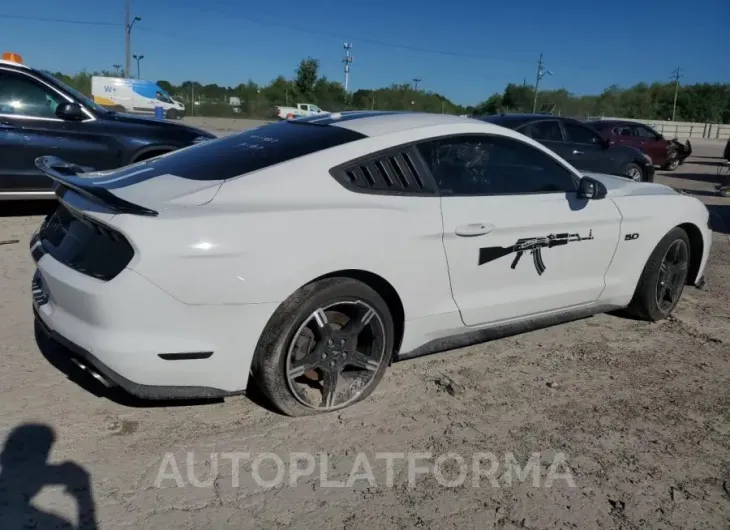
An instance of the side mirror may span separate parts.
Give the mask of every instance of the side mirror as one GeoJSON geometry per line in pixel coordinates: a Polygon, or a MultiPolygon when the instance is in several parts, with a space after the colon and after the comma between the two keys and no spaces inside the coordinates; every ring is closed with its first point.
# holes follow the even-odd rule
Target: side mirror
{"type": "Polygon", "coordinates": [[[589,177],[583,177],[580,181],[579,185],[578,194],[577,194],[579,198],[591,200],[597,200],[606,197],[607,193],[607,188],[600,182],[589,177]]]}
{"type": "Polygon", "coordinates": [[[86,118],[80,105],[76,103],[70,102],[65,102],[58,105],[56,109],[56,116],[64,120],[71,121],[80,121],[86,118]]]}

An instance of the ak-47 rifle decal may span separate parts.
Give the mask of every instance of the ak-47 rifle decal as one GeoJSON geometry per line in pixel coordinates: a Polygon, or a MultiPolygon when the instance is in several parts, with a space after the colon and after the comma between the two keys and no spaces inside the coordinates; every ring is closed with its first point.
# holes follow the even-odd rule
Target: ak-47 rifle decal
{"type": "Polygon", "coordinates": [[[558,246],[566,245],[572,242],[578,242],[594,239],[592,233],[592,228],[588,236],[584,237],[577,233],[567,233],[553,234],[543,237],[526,238],[518,239],[514,245],[507,247],[489,247],[481,248],[479,252],[479,265],[491,262],[513,253],[517,253],[510,266],[514,270],[525,252],[529,251],[532,256],[535,268],[538,274],[542,275],[546,269],[545,265],[542,259],[542,249],[558,246]]]}

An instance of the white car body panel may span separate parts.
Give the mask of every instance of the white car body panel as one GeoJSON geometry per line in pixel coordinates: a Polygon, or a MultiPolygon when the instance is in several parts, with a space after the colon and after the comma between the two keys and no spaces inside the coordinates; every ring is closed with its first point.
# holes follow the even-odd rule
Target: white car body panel
{"type": "MultiPolygon", "coordinates": [[[[46,326],[96,356],[103,363],[136,385],[214,389],[232,393],[245,390],[253,353],[266,324],[281,302],[302,286],[319,277],[343,271],[359,271],[382,278],[398,293],[405,317],[400,352],[405,355],[437,339],[580,308],[622,307],[629,304],[646,259],[659,241],[673,226],[692,225],[704,243],[696,278],[703,276],[711,241],[707,210],[700,201],[658,184],[637,183],[620,177],[590,175],[605,185],[609,195],[601,200],[575,201],[563,193],[491,197],[423,197],[360,193],[348,190],[331,176],[328,169],[382,149],[445,135],[479,133],[513,137],[549,155],[580,179],[581,174],[544,146],[516,132],[476,120],[445,115],[395,114],[344,121],[330,126],[347,128],[369,137],[226,180],[196,181],[169,174],[109,191],[125,200],[160,211],[157,217],[114,213],[70,191],[62,201],[124,234],[136,253],[121,275],[107,282],[85,276],[45,255],[36,263],[48,288],[50,301],[36,310],[46,326]],[[544,250],[545,274],[538,275],[527,251],[513,271],[510,267],[511,255],[484,267],[477,264],[480,247],[513,245],[517,239],[544,236],[552,233],[569,233],[591,238],[544,250]],[[168,362],[157,357],[160,352],[211,351],[210,359],[168,362]],[[492,231],[473,237],[457,237],[456,228],[475,224],[493,225],[492,231]],[[626,234],[639,234],[638,239],[625,241],[626,234]]],[[[107,177],[111,179],[144,168],[137,164],[107,177]]]]}

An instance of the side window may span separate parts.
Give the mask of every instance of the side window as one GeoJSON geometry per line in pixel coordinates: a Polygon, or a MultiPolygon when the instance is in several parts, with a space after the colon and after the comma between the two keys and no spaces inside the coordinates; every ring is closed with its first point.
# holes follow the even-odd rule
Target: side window
{"type": "Polygon", "coordinates": [[[568,142],[583,144],[601,144],[602,142],[601,138],[592,130],[587,127],[567,122],[564,122],[563,126],[565,130],[568,142]]]}
{"type": "Polygon", "coordinates": [[[474,135],[449,138],[420,144],[418,148],[429,167],[443,195],[467,196],[482,195],[506,195],[568,192],[576,190],[576,181],[569,171],[545,153],[525,143],[505,137],[474,135]]]}
{"type": "Polygon", "coordinates": [[[13,72],[0,71],[0,114],[5,114],[49,118],[55,118],[56,107],[65,100],[56,93],[25,75],[13,72]]]}
{"type": "Polygon", "coordinates": [[[635,126],[635,129],[639,137],[646,139],[654,140],[657,139],[657,134],[652,131],[646,127],[642,126],[635,126]]]}
{"type": "Polygon", "coordinates": [[[619,136],[623,136],[628,137],[635,136],[634,132],[632,127],[624,125],[616,126],[613,130],[613,134],[619,136]]]}
{"type": "Polygon", "coordinates": [[[531,123],[522,127],[519,131],[529,137],[538,141],[563,142],[562,132],[557,121],[544,121],[542,122],[531,123]]]}

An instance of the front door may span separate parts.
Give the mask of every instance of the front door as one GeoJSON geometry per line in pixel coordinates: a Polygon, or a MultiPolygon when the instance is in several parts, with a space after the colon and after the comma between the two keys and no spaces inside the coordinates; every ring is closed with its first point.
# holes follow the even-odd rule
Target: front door
{"type": "Polygon", "coordinates": [[[638,138],[634,127],[629,124],[616,125],[612,130],[614,140],[617,144],[630,146],[637,149],[641,149],[640,139],[638,138]]]}
{"type": "Polygon", "coordinates": [[[421,145],[420,150],[432,169],[442,193],[443,243],[447,258],[453,296],[466,326],[474,326],[583,305],[597,300],[606,286],[604,278],[617,244],[621,218],[618,210],[610,200],[579,200],[576,194],[578,177],[547,152],[519,140],[487,135],[467,135],[443,139],[421,145]]]}
{"type": "Polygon", "coordinates": [[[576,168],[581,170],[605,173],[612,164],[607,164],[608,153],[606,151],[606,146],[605,141],[597,132],[590,128],[576,123],[562,122],[562,127],[564,131],[564,142],[563,152],[558,152],[561,156],[576,168]]]}
{"type": "Polygon", "coordinates": [[[569,146],[565,143],[562,130],[559,122],[554,119],[547,119],[545,120],[531,122],[517,129],[517,131],[541,143],[568,161],[569,151],[569,146]]]}
{"type": "Polygon", "coordinates": [[[646,126],[637,124],[634,128],[639,141],[641,150],[651,157],[654,165],[663,166],[667,161],[667,145],[665,140],[659,135],[646,126]]]}

